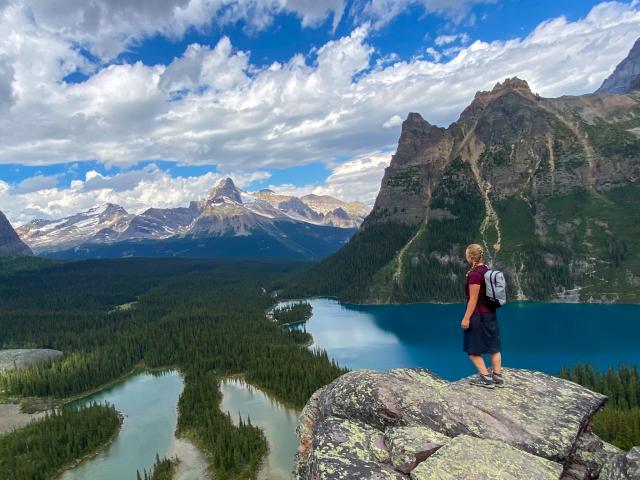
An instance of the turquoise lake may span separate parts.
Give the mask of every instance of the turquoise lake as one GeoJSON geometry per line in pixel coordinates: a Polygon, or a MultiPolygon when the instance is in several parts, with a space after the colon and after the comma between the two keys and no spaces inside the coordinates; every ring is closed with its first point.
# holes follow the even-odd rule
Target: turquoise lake
{"type": "MultiPolygon", "coordinates": [[[[310,299],[314,314],[308,322],[291,328],[304,328],[314,336],[314,346],[326,349],[329,355],[342,365],[354,369],[365,368],[383,370],[398,367],[423,367],[451,380],[472,374],[473,369],[462,349],[462,331],[459,326],[465,305],[420,304],[385,306],[365,306],[342,304],[333,299],[310,299]]],[[[603,305],[512,303],[499,310],[504,362],[509,367],[526,368],[557,374],[561,367],[587,361],[602,370],[623,363],[640,363],[640,305],[603,305]]],[[[123,427],[115,442],[94,458],[63,475],[61,480],[80,480],[135,479],[135,471],[151,467],[157,451],[162,457],[170,450],[177,420],[176,404],[184,383],[176,371],[159,375],[141,371],[111,387],[82,400],[113,403],[125,416],[123,427]]],[[[261,391],[238,380],[227,380],[220,385],[223,396],[221,408],[237,419],[238,413],[264,429],[270,448],[262,477],[271,480],[289,479],[293,459],[298,443],[294,433],[298,414],[261,391]]],[[[202,477],[202,472],[179,477],[190,480],[202,477]]]]}
{"type": "MultiPolygon", "coordinates": [[[[304,328],[313,335],[314,345],[327,350],[328,354],[342,365],[352,369],[366,368],[380,370],[401,367],[424,367],[448,379],[457,379],[473,373],[473,368],[462,348],[462,332],[460,325],[465,306],[458,304],[425,304],[370,306],[343,304],[333,299],[320,298],[309,300],[313,308],[313,317],[299,328],[304,328]]],[[[640,305],[562,304],[522,303],[509,303],[498,311],[501,333],[503,359],[505,366],[538,370],[556,375],[561,367],[583,362],[590,363],[599,369],[618,366],[621,362],[640,364],[640,305]]]]}
{"type": "Polygon", "coordinates": [[[283,405],[260,390],[238,379],[230,379],[222,382],[221,387],[223,398],[221,405],[222,410],[230,413],[233,420],[237,423],[239,414],[245,420],[249,418],[252,424],[262,428],[269,445],[269,450],[261,477],[270,480],[290,480],[294,455],[297,450],[299,442],[295,434],[295,430],[299,414],[300,413],[283,405]]]}
{"type": "Polygon", "coordinates": [[[176,371],[159,374],[153,374],[146,372],[135,373],[113,386],[79,401],[83,403],[97,402],[102,403],[106,402],[114,405],[116,409],[124,415],[124,421],[121,430],[113,443],[95,457],[64,473],[59,479],[64,480],[93,480],[136,479],[136,470],[150,469],[154,462],[156,453],[162,457],[167,453],[172,443],[177,422],[176,404],[183,387],[183,380],[176,371]]]}

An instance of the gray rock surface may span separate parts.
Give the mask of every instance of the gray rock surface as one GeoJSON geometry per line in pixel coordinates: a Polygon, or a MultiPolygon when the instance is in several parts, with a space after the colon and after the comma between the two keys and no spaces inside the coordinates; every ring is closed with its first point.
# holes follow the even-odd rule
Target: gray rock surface
{"type": "Polygon", "coordinates": [[[614,71],[603,83],[596,93],[602,93],[623,94],[631,92],[640,88],[640,39],[638,39],[623,61],[616,67],[614,71]]]}
{"type": "Polygon", "coordinates": [[[366,370],[349,372],[316,392],[304,408],[297,429],[301,442],[295,465],[295,478],[299,480],[387,478],[421,479],[537,479],[589,480],[596,479],[627,480],[640,477],[639,452],[636,448],[627,454],[605,443],[592,433],[589,425],[594,414],[603,406],[607,398],[573,383],[537,372],[505,368],[506,388],[489,390],[470,385],[469,378],[450,383],[423,369],[396,369],[385,373],[366,370]]]}
{"type": "Polygon", "coordinates": [[[385,443],[388,447],[391,462],[394,468],[399,471],[406,474],[411,472],[421,462],[433,454],[451,440],[449,437],[427,427],[389,427],[385,433],[385,443]]]}
{"type": "Polygon", "coordinates": [[[615,451],[609,455],[605,455],[603,467],[598,478],[601,480],[636,480],[640,479],[640,447],[635,447],[627,453],[620,451],[615,451]]]}
{"type": "Polygon", "coordinates": [[[33,254],[31,250],[20,238],[4,214],[0,210],[0,254],[25,255],[31,255],[33,254]]]}
{"type": "Polygon", "coordinates": [[[7,349],[3,350],[0,350],[0,371],[15,368],[22,368],[30,364],[59,357],[63,354],[61,351],[49,349],[7,349]]]}
{"type": "Polygon", "coordinates": [[[461,479],[470,480],[480,480],[498,478],[529,478],[539,480],[554,480],[559,478],[562,473],[562,465],[527,453],[513,447],[501,441],[482,439],[465,435],[461,435],[451,441],[426,461],[417,466],[411,473],[411,480],[457,480],[461,479]]]}

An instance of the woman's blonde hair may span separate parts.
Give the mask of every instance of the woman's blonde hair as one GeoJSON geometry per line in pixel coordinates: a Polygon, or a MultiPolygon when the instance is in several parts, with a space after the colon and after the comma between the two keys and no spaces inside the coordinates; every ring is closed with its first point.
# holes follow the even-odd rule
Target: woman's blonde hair
{"type": "Polygon", "coordinates": [[[481,245],[477,244],[469,244],[466,249],[466,253],[472,261],[474,268],[478,264],[482,262],[484,258],[484,251],[481,245]]]}

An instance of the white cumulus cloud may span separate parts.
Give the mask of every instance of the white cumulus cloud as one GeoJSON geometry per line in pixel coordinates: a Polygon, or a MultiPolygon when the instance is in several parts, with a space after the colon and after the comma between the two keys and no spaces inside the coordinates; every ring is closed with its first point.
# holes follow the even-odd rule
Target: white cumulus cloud
{"type": "Polygon", "coordinates": [[[26,223],[35,218],[53,219],[68,216],[104,203],[113,203],[123,206],[129,213],[139,213],[151,207],[166,208],[188,205],[190,201],[205,198],[211,190],[223,177],[230,176],[241,189],[255,181],[268,179],[271,175],[265,171],[229,173],[225,175],[215,172],[194,176],[173,176],[152,164],[143,168],[110,175],[104,175],[94,171],[87,172],[83,180],[73,180],[68,187],[59,187],[56,178],[49,176],[36,176],[26,180],[14,188],[0,179],[0,208],[15,226],[26,223]]]}
{"type": "MultiPolygon", "coordinates": [[[[562,16],[543,22],[528,35],[504,41],[473,41],[442,62],[420,59],[373,62],[375,51],[369,39],[373,27],[365,25],[310,52],[301,52],[284,62],[260,68],[252,64],[250,52],[238,50],[229,38],[223,37],[214,48],[193,43],[169,65],[116,64],[103,67],[89,63],[59,31],[80,29],[81,21],[41,24],[12,2],[0,12],[0,162],[36,165],[97,160],[109,165],[134,165],[140,161],[169,160],[185,164],[216,165],[219,172],[261,172],[319,162],[329,163],[335,172],[323,188],[350,196],[357,190],[368,196],[378,189],[380,173],[363,175],[358,181],[369,186],[350,190],[337,180],[348,177],[346,170],[339,172],[338,158],[360,159],[371,152],[387,151],[397,143],[400,121],[410,110],[419,112],[432,123],[445,126],[453,122],[479,89],[489,89],[498,81],[516,75],[529,81],[533,90],[545,96],[593,92],[629,50],[640,32],[640,5],[615,2],[602,3],[594,7],[586,17],[571,22],[562,16]],[[63,77],[79,68],[90,76],[79,84],[64,83],[63,77]]],[[[137,209],[134,199],[116,191],[99,196],[104,189],[87,190],[91,179],[72,189],[45,188],[41,194],[45,200],[36,200],[37,192],[20,194],[4,188],[0,205],[11,204],[14,218],[40,213],[69,212],[75,200],[79,208],[106,196],[137,209]],[[18,208],[14,196],[24,205],[18,208]]],[[[164,205],[179,204],[194,195],[166,195],[155,187],[164,177],[157,172],[158,180],[144,188],[124,190],[148,199],[156,193],[164,205]]],[[[158,15],[166,8],[181,8],[194,2],[160,2],[158,15]]],[[[444,5],[463,7],[469,2],[431,2],[431,9],[444,5]]]]}

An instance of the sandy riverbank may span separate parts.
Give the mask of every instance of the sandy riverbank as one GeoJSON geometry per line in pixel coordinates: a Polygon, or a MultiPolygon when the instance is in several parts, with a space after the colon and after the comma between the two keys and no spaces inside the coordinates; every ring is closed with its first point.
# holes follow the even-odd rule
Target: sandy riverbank
{"type": "Polygon", "coordinates": [[[13,429],[22,427],[28,424],[32,420],[44,417],[45,412],[41,412],[33,414],[22,413],[20,404],[0,404],[0,434],[13,430],[13,429]]]}
{"type": "Polygon", "coordinates": [[[194,445],[190,441],[183,439],[179,439],[174,437],[173,441],[165,457],[172,458],[176,457],[180,460],[172,480],[212,480],[211,476],[207,471],[207,461],[203,453],[194,445]]]}

